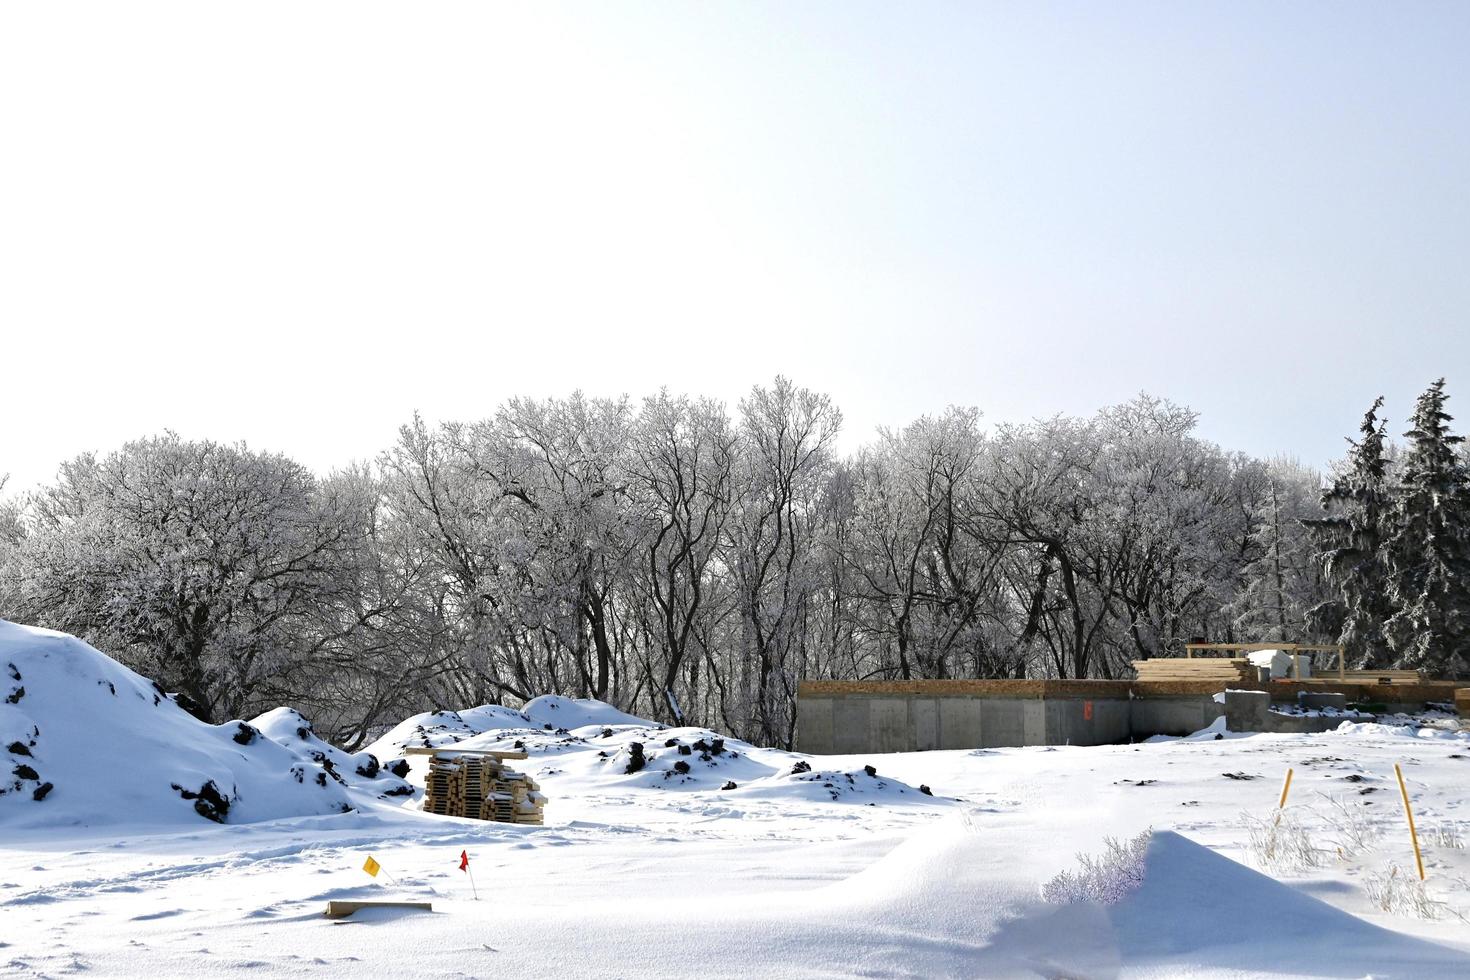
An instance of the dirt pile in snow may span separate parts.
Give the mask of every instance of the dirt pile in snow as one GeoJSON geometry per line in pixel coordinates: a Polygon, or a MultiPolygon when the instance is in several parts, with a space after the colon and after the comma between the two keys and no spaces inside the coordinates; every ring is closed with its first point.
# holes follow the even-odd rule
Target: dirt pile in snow
{"type": "Polygon", "coordinates": [[[203,819],[232,823],[342,812],[352,807],[346,786],[321,765],[263,735],[258,727],[236,721],[216,726],[202,723],[181,709],[161,688],[81,641],[66,634],[0,621],[0,824],[23,826],[196,823],[203,819]]]}
{"type": "MultiPolygon", "coordinates": [[[[529,701],[522,711],[491,705],[456,712],[442,711],[412,716],[367,748],[385,761],[399,758],[405,748],[422,746],[525,751],[530,758],[526,764],[554,802],[558,784],[578,783],[578,789],[623,787],[714,792],[732,797],[882,804],[950,805],[924,789],[888,777],[870,765],[847,770],[817,768],[806,755],[760,748],[707,729],[692,727],[673,728],[635,717],[597,700],[544,696],[529,701]]],[[[422,762],[410,778],[422,783],[422,762]]]]}

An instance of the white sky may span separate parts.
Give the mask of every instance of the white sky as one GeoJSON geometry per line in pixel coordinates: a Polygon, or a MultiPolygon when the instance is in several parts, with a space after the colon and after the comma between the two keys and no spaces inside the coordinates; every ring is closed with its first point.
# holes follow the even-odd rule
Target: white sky
{"type": "Polygon", "coordinates": [[[606,5],[53,3],[0,6],[0,468],[18,489],[48,477],[63,458],[164,429],[285,451],[321,470],[378,452],[416,408],[432,419],[484,417],[509,394],[645,394],[661,386],[730,399],[779,372],[834,395],[848,417],[848,444],[951,403],[979,405],[991,422],[1094,409],[1145,389],[1200,409],[1203,433],[1232,448],[1321,462],[1337,454],[1373,395],[1385,393],[1396,432],[1417,392],[1442,373],[1470,430],[1470,4],[610,4],[606,5]]]}

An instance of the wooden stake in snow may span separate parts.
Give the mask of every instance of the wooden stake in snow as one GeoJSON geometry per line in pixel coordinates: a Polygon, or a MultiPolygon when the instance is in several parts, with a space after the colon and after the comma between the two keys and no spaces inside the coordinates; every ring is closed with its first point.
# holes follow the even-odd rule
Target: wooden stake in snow
{"type": "Polygon", "coordinates": [[[1425,880],[1426,876],[1409,798],[1405,782],[1400,766],[1396,762],[1395,771],[1400,787],[1412,844],[1420,880],[1425,880]]]}
{"type": "Polygon", "coordinates": [[[1279,825],[1281,818],[1281,812],[1286,804],[1294,770],[1289,766],[1285,779],[1281,796],[1278,805],[1278,812],[1275,823],[1279,825]]]}

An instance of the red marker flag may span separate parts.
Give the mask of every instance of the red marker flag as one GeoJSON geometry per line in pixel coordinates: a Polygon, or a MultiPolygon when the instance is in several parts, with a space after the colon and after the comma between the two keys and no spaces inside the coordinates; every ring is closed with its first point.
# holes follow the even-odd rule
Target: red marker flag
{"type": "Polygon", "coordinates": [[[460,858],[459,870],[468,873],[472,887],[472,892],[476,900],[478,900],[477,888],[475,885],[473,874],[469,867],[469,859],[466,850],[462,850],[460,858]]]}

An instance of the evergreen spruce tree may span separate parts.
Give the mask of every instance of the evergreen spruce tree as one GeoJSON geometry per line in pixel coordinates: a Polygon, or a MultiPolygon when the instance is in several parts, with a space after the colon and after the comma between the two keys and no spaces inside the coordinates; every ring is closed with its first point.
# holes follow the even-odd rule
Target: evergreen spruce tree
{"type": "Polygon", "coordinates": [[[1387,668],[1394,660],[1383,630],[1394,611],[1388,599],[1387,570],[1383,553],[1391,507],[1387,481],[1386,428],[1377,415],[1384,401],[1380,395],[1366,413],[1360,426],[1361,440],[1349,441],[1351,449],[1342,469],[1322,493],[1322,504],[1328,515],[1308,523],[1318,542],[1324,574],[1338,596],[1308,611],[1308,627],[1315,632],[1335,636],[1344,647],[1348,661],[1357,669],[1387,668]]]}
{"type": "Polygon", "coordinates": [[[1425,670],[1435,675],[1462,676],[1470,669],[1470,477],[1457,448],[1464,440],[1448,431],[1451,418],[1445,411],[1444,379],[1438,380],[1419,397],[1407,436],[1410,442],[1400,465],[1392,514],[1393,533],[1386,543],[1389,598],[1396,611],[1384,628],[1398,666],[1425,670]]]}

